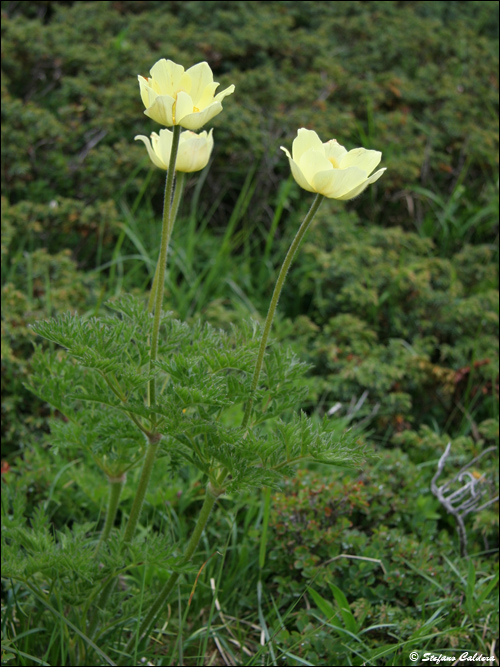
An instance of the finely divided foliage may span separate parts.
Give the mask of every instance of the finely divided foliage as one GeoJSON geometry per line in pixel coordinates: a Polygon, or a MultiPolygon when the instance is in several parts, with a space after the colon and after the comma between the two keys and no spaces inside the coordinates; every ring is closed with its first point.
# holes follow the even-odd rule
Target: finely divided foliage
{"type": "MultiPolygon", "coordinates": [[[[85,539],[90,526],[80,526],[53,539],[44,507],[35,516],[32,531],[11,521],[14,510],[3,508],[5,553],[17,563],[9,576],[21,582],[52,611],[43,588],[57,588],[61,580],[71,593],[63,602],[82,606],[83,624],[87,634],[78,633],[101,656],[93,640],[102,612],[116,593],[116,576],[128,551],[127,572],[134,566],[135,549],[139,549],[141,565],[157,561],[171,570],[170,578],[148,602],[136,636],[129,637],[121,663],[143,642],[168,601],[179,576],[195,552],[217,498],[253,487],[275,486],[299,464],[307,461],[350,466],[361,463],[363,456],[355,440],[325,420],[318,426],[305,414],[292,414],[304,397],[301,380],[307,367],[280,345],[269,345],[272,322],[288,269],[324,197],[321,188],[286,255],[275,286],[264,327],[246,326],[226,333],[207,324],[182,322],[162,310],[168,250],[184,182],[177,172],[201,170],[207,163],[213,146],[212,134],[181,133],[179,125],[196,130],[222,110],[221,100],[235,89],[233,85],[214,97],[216,85],[207,62],[198,64],[184,73],[184,67],[163,59],[153,67],[151,80],[139,77],[141,94],[148,116],[175,129],[152,135],[154,151],[145,137],[141,136],[155,165],[167,170],[160,250],[148,304],[127,295],[109,304],[110,313],[86,319],[70,313],[34,324],[32,332],[65,350],[67,355],[39,348],[34,356],[34,371],[26,386],[60,413],[52,433],[55,448],[71,445],[87,451],[109,482],[108,510],[97,546],[85,539]],[[148,539],[137,546],[136,534],[158,453],[168,457],[173,470],[186,463],[201,473],[207,490],[191,537],[179,546],[183,556],[177,564],[167,559],[162,539],[148,539]],[[140,463],[142,469],[125,530],[118,543],[111,537],[127,472],[140,463]],[[106,581],[96,568],[103,552],[107,558],[106,581]],[[44,582],[34,581],[35,575],[42,575],[44,582]]],[[[349,192],[362,181],[351,178],[349,192]]]]}
{"type": "MultiPolygon", "coordinates": [[[[200,322],[189,325],[174,318],[171,313],[160,313],[159,357],[149,370],[147,344],[152,318],[141,301],[127,296],[109,303],[107,315],[85,319],[70,313],[34,324],[33,331],[59,348],[45,351],[40,344],[35,351],[29,388],[56,410],[51,421],[51,442],[55,453],[67,448],[87,451],[111,483],[123,482],[128,471],[142,463],[147,443],[160,437],[159,454],[169,459],[171,475],[186,463],[198,469],[213,485],[224,484],[216,493],[236,494],[247,488],[278,487],[285,476],[290,475],[297,464],[309,461],[351,466],[362,463],[363,454],[354,437],[326,418],[320,425],[303,413],[296,415],[292,411],[304,398],[303,376],[309,367],[281,345],[270,345],[258,387],[254,392],[250,423],[242,427],[234,417],[235,408],[241,414],[251,394],[250,383],[261,338],[261,328],[255,323],[226,332],[200,322]],[[145,396],[145,387],[153,376],[159,388],[154,405],[145,396]]],[[[148,528],[140,535],[126,540],[126,554],[123,536],[107,532],[105,549],[92,538],[96,526],[88,521],[54,533],[50,527],[48,504],[39,507],[28,523],[24,513],[24,499],[7,492],[2,497],[2,574],[21,583],[52,613],[57,613],[45,591],[57,590],[59,604],[69,605],[87,619],[85,635],[91,649],[97,650],[91,640],[99,626],[101,634],[116,623],[113,610],[117,604],[125,623],[140,615],[139,600],[130,598],[115,587],[116,576],[125,571],[133,575],[136,567],[157,566],[170,569],[174,583],[181,572],[189,571],[189,548],[181,558],[168,536],[148,528]]],[[[154,590],[145,591],[145,604],[153,608],[157,601],[154,590]]]]}
{"type": "Polygon", "coordinates": [[[243,330],[232,329],[229,333],[199,322],[190,326],[175,319],[171,313],[163,313],[161,320],[160,357],[149,373],[146,342],[151,319],[140,302],[128,296],[109,304],[114,313],[103,317],[84,320],[75,315],[68,314],[33,325],[37,334],[63,347],[76,363],[70,363],[58,354],[37,349],[30,389],[66,416],[67,422],[53,420],[54,445],[60,447],[64,440],[88,448],[102,468],[116,476],[136,463],[146,441],[141,429],[147,431],[153,422],[156,432],[162,435],[161,450],[174,461],[185,460],[209,476],[217,466],[224,466],[230,474],[226,488],[232,492],[248,486],[276,485],[283,474],[289,474],[294,463],[310,459],[340,465],[360,463],[361,457],[352,438],[342,437],[326,420],[320,428],[304,414],[289,421],[277,420],[303,401],[306,389],[300,381],[308,367],[286,348],[276,344],[270,347],[258,389],[255,393],[251,432],[236,426],[226,413],[235,406],[243,406],[248,399],[250,378],[260,340],[258,327],[255,323],[243,330]],[[161,388],[155,405],[147,405],[143,389],[153,375],[161,388]]]}

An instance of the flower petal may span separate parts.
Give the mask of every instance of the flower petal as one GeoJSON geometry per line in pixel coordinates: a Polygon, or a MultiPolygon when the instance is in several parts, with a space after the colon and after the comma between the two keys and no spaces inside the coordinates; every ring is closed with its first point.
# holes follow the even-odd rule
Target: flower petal
{"type": "Polygon", "coordinates": [[[223,91],[218,93],[215,97],[215,101],[221,101],[227,96],[233,93],[235,89],[234,83],[230,85],[230,86],[223,91]]]}
{"type": "Polygon", "coordinates": [[[347,150],[342,146],[334,139],[333,139],[323,144],[326,158],[327,157],[334,167],[339,168],[342,158],[347,154],[347,150]]]}
{"type": "Polygon", "coordinates": [[[372,176],[368,176],[381,160],[381,152],[361,148],[355,149],[349,152],[334,139],[322,144],[316,132],[300,127],[292,146],[292,157],[286,148],[281,147],[288,157],[293,176],[297,182],[303,189],[321,194],[329,198],[345,200],[353,198],[381,176],[385,169],[379,170],[372,176]]]}
{"type": "Polygon", "coordinates": [[[171,148],[172,148],[173,132],[166,129],[161,129],[159,135],[156,145],[153,140],[153,147],[159,158],[165,165],[165,168],[169,169],[168,168],[170,162],[171,148]]]}
{"type": "Polygon", "coordinates": [[[329,198],[338,199],[347,192],[352,190],[366,180],[366,172],[356,167],[352,167],[348,169],[331,169],[327,171],[322,171],[315,174],[312,180],[312,184],[314,185],[315,191],[320,193],[329,198]]]}
{"type": "Polygon", "coordinates": [[[286,156],[290,159],[292,159],[290,153],[286,147],[280,146],[280,149],[285,152],[286,156]]]}
{"type": "Polygon", "coordinates": [[[213,130],[208,134],[204,132],[199,135],[189,132],[182,133],[176,165],[176,170],[187,173],[198,171],[204,168],[208,163],[213,147],[213,140],[212,136],[213,130]]]}
{"type": "MultiPolygon", "coordinates": [[[[190,76],[185,71],[180,80],[178,90],[182,90],[187,93],[191,94],[192,85],[192,81],[190,76]]],[[[177,92],[179,91],[174,91],[177,92]]]]}
{"type": "Polygon", "coordinates": [[[175,99],[167,95],[161,95],[156,98],[152,105],[145,110],[144,114],[163,125],[170,126],[174,125],[173,116],[173,110],[175,99]]]}
{"type": "Polygon", "coordinates": [[[381,152],[373,150],[369,150],[362,148],[357,148],[350,151],[344,155],[340,162],[340,167],[343,169],[352,166],[356,166],[364,170],[368,175],[377,167],[381,160],[382,154],[381,152]]]}
{"type": "Polygon", "coordinates": [[[314,150],[324,152],[323,145],[316,132],[302,128],[298,130],[297,136],[294,140],[292,146],[292,151],[293,159],[298,162],[303,154],[307,151],[312,149],[314,150]]]}
{"type": "Polygon", "coordinates": [[[327,159],[324,154],[322,145],[321,150],[311,149],[303,153],[300,159],[296,160],[299,165],[302,172],[307,181],[313,186],[313,180],[316,173],[329,170],[334,170],[333,166],[327,159]]]}
{"type": "Polygon", "coordinates": [[[157,94],[150,86],[147,79],[138,74],[138,79],[140,87],[140,92],[143,103],[146,108],[152,105],[157,96],[157,94]]]}
{"type": "Polygon", "coordinates": [[[385,172],[386,168],[382,168],[359,185],[357,187],[341,196],[336,198],[340,200],[348,200],[353,198],[360,194],[367,186],[373,183],[380,178],[383,173],[385,172]]]}
{"type": "Polygon", "coordinates": [[[153,89],[160,95],[172,95],[176,93],[180,86],[181,79],[184,73],[184,68],[170,60],[160,59],[150,70],[151,76],[153,80],[152,85],[153,89]]]}
{"type": "Polygon", "coordinates": [[[304,176],[299,166],[292,158],[288,150],[284,147],[280,147],[286,154],[289,160],[290,167],[294,178],[298,185],[302,188],[310,192],[316,192],[313,188],[308,182],[304,176]]]}
{"type": "Polygon", "coordinates": [[[182,124],[182,119],[189,114],[193,114],[193,102],[191,96],[184,92],[185,91],[180,91],[177,96],[175,107],[174,119],[176,125],[182,124]]]}
{"type": "Polygon", "coordinates": [[[184,116],[179,124],[183,127],[190,130],[197,130],[223,110],[220,102],[214,102],[206,108],[194,113],[184,116]]]}
{"type": "Polygon", "coordinates": [[[146,108],[145,114],[160,124],[170,126],[177,124],[192,130],[198,129],[222,110],[221,101],[235,89],[233,84],[215,96],[215,92],[219,84],[213,81],[213,74],[208,63],[202,62],[195,65],[185,71],[183,67],[169,60],[161,59],[151,68],[151,78],[139,77],[141,99],[146,108]],[[206,113],[200,116],[195,115],[209,109],[206,113]],[[184,124],[183,119],[189,116],[184,124]],[[164,99],[158,102],[158,97],[164,99]]]}
{"type": "MultiPolygon", "coordinates": [[[[211,69],[207,62],[202,62],[193,66],[186,71],[186,75],[190,76],[191,82],[191,88],[189,92],[193,101],[194,106],[200,107],[197,103],[200,99],[206,87],[214,82],[213,79],[213,74],[211,69]]],[[[217,87],[220,84],[216,84],[217,87]]]]}
{"type": "Polygon", "coordinates": [[[214,81],[206,86],[196,103],[193,99],[194,106],[201,110],[202,110],[214,102],[214,95],[215,91],[219,84],[214,81]]]}
{"type": "Polygon", "coordinates": [[[167,166],[161,161],[154,151],[151,145],[149,138],[143,135],[138,135],[134,137],[134,140],[141,140],[145,145],[149,156],[154,165],[161,169],[166,170],[167,166]]]}

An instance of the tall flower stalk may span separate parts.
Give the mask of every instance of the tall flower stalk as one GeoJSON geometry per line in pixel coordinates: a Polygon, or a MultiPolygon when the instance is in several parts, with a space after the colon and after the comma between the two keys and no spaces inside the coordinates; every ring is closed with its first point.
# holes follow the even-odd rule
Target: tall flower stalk
{"type": "MultiPolygon", "coordinates": [[[[172,214],[172,198],[175,176],[175,167],[180,135],[180,126],[175,126],[173,130],[173,135],[169,166],[167,173],[164,198],[162,231],[160,252],[158,262],[158,280],[156,289],[154,315],[150,353],[150,373],[154,368],[154,363],[157,359],[160,322],[164,291],[164,287],[167,253],[171,230],[173,225],[172,214]]],[[[155,405],[155,378],[150,379],[150,401],[151,405],[155,405]]]]}
{"type": "MultiPolygon", "coordinates": [[[[369,151],[362,148],[348,151],[334,140],[322,144],[317,134],[312,131],[300,129],[294,142],[291,156],[287,149],[283,148],[289,159],[293,176],[299,185],[308,191],[315,192],[316,196],[296,235],[292,242],[279,272],[264,325],[258,353],[242,423],[242,429],[247,433],[250,421],[254,398],[262,369],[266,348],[278,303],[287,274],[306,233],[325,198],[347,200],[356,196],[382,175],[385,169],[380,170],[371,176],[370,174],[381,159],[381,153],[377,151],[369,151]]],[[[209,483],[204,501],[195,528],[183,554],[182,565],[187,564],[194,554],[213,507],[218,497],[224,493],[224,483],[229,472],[224,467],[218,476],[216,489],[209,483]]],[[[144,619],[140,625],[138,633],[131,638],[124,653],[129,654],[142,641],[165,606],[172,591],[180,575],[179,572],[174,572],[164,586],[151,605],[144,619]]]]}
{"type": "MultiPolygon", "coordinates": [[[[298,249],[318,210],[325,197],[318,194],[300,227],[291,245],[281,268],[274,290],[264,327],[251,386],[251,394],[247,404],[241,428],[246,428],[248,424],[253,401],[253,394],[257,387],[262,366],[267,342],[281,292],[289,269],[298,249]]],[[[208,521],[211,511],[218,497],[224,493],[224,483],[228,473],[224,468],[219,474],[216,489],[209,482],[203,505],[200,511],[196,525],[183,555],[181,565],[186,565],[191,559],[195,552],[202,534],[208,521]]],[[[161,614],[180,575],[179,572],[174,571],[151,605],[139,628],[138,635],[131,638],[125,650],[125,654],[130,654],[136,645],[136,641],[141,641],[147,634],[157,617],[161,614]]]]}
{"type": "MultiPolygon", "coordinates": [[[[172,211],[170,217],[170,225],[168,230],[167,247],[167,255],[173,229],[177,215],[180,202],[182,198],[185,178],[183,172],[177,172],[175,182],[174,193],[172,203],[172,211]]],[[[149,313],[153,312],[156,297],[156,293],[158,282],[158,278],[160,271],[160,264],[157,262],[147,307],[149,313]]]]}
{"type": "MultiPolygon", "coordinates": [[[[159,134],[152,132],[151,138],[141,135],[134,137],[145,144],[149,157],[155,166],[167,171],[165,187],[160,251],[148,304],[148,312],[153,312],[153,317],[149,361],[149,371],[152,376],[148,384],[148,406],[154,406],[156,402],[156,379],[153,373],[158,356],[159,334],[164,291],[165,277],[169,244],[183,190],[184,174],[201,170],[207,165],[214,145],[213,131],[197,134],[191,130],[180,132],[186,121],[190,127],[197,127],[209,113],[218,114],[222,108],[219,100],[215,99],[206,110],[206,114],[200,114],[196,110],[179,120],[179,113],[174,102],[170,111],[174,117],[173,130],[160,130],[159,134]],[[176,112],[178,117],[176,123],[175,118],[176,112]]],[[[138,486],[124,535],[125,543],[130,542],[134,536],[151,476],[161,437],[155,430],[155,416],[151,420],[151,432],[147,434],[148,444],[138,486]]],[[[213,77],[211,85],[207,69],[207,66],[191,68],[179,82],[197,89],[208,87],[209,91],[213,91],[213,77]]],[[[141,94],[145,103],[153,99],[155,109],[159,107],[166,109],[165,104],[170,103],[168,94],[161,96],[152,93],[150,87],[140,78],[141,94]]],[[[166,83],[161,73],[171,75],[175,79],[180,73],[179,67],[160,60],[160,65],[155,69],[161,80],[166,83]]],[[[231,93],[234,86],[219,95],[224,96],[231,93]]],[[[159,88],[152,78],[149,82],[154,87],[159,88]]]]}
{"type": "Polygon", "coordinates": [[[318,193],[308,213],[304,219],[288,251],[279,273],[275,286],[268,311],[264,326],[250,390],[250,396],[247,402],[242,424],[242,428],[246,428],[249,422],[253,403],[254,394],[257,388],[260,375],[262,368],[266,347],[278,303],[287,274],[298,249],[318,210],[325,197],[318,193]]]}
{"type": "MultiPolygon", "coordinates": [[[[153,282],[155,302],[151,342],[149,367],[151,372],[154,368],[154,363],[157,358],[160,322],[164,288],[167,254],[170,237],[174,222],[173,216],[174,210],[172,199],[174,184],[176,159],[180,136],[180,126],[175,126],[173,132],[172,146],[166,180],[162,221],[162,231],[160,252],[156,272],[157,278],[156,287],[153,282]]],[[[148,438],[148,444],[139,482],[123,538],[126,543],[131,541],[135,532],[149,483],[161,436],[153,432],[148,438]]],[[[156,385],[154,376],[149,383],[149,404],[154,406],[156,399],[156,385]]]]}

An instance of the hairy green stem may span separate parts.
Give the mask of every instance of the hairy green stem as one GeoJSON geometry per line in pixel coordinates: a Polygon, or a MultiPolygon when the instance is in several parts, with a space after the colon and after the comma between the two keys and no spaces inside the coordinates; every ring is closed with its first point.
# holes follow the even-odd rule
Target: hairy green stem
{"type": "MultiPolygon", "coordinates": [[[[171,219],[173,210],[172,201],[172,197],[175,173],[175,166],[181,130],[180,126],[176,125],[173,129],[173,134],[170,159],[166,180],[164,202],[162,233],[160,252],[158,263],[158,273],[155,298],[155,305],[150,354],[150,371],[152,371],[157,358],[161,312],[163,298],[167,255],[169,236],[172,224],[171,219]]],[[[155,378],[151,378],[149,385],[149,390],[150,404],[155,405],[155,378]]]]}
{"type": "MultiPolygon", "coordinates": [[[[141,624],[138,633],[132,636],[125,650],[125,656],[119,664],[128,664],[128,656],[131,655],[136,645],[142,641],[149,631],[152,625],[165,606],[172,591],[180,575],[180,572],[174,572],[165,584],[150,607],[148,612],[141,624]]],[[[204,529],[217,498],[222,492],[222,490],[213,491],[210,483],[201,509],[196,525],[184,553],[181,565],[187,564],[193,555],[197,547],[204,529]]]]}
{"type": "MultiPolygon", "coordinates": [[[[292,262],[300,244],[325,196],[318,194],[300,227],[291,245],[281,268],[275,287],[266,319],[251,387],[251,395],[247,403],[242,425],[243,429],[247,426],[249,421],[253,402],[253,395],[256,391],[263,362],[266,347],[274,316],[285,279],[292,262]]],[[[126,656],[130,656],[135,648],[143,641],[157,617],[163,609],[181,573],[174,572],[164,586],[150,607],[136,634],[132,636],[125,650],[126,656]]],[[[193,555],[197,547],[204,529],[208,521],[209,516],[218,496],[224,491],[220,488],[215,491],[210,483],[196,525],[183,556],[182,565],[187,564],[193,555]]],[[[157,282],[156,305],[155,317],[161,305],[159,295],[163,293],[163,286],[157,282]]],[[[227,470],[223,469],[218,478],[217,483],[221,487],[227,475],[227,470]]],[[[124,657],[119,664],[125,664],[129,657],[124,657]]],[[[154,401],[154,391],[151,395],[154,401]]]]}
{"type": "MultiPolygon", "coordinates": [[[[300,227],[291,245],[281,268],[275,287],[269,308],[263,332],[251,388],[252,394],[256,391],[263,362],[265,350],[275,312],[287,273],[304,236],[308,229],[324,198],[323,196],[318,194],[300,227]]],[[[134,647],[145,637],[156,618],[164,607],[179,577],[179,573],[173,573],[151,606],[140,627],[138,635],[131,638],[125,652],[130,655],[134,647]]],[[[189,562],[198,544],[216,499],[222,490],[215,493],[208,490],[195,528],[185,551],[182,564],[189,562]]],[[[250,417],[253,400],[252,395],[247,404],[242,426],[246,427],[250,417]]],[[[225,468],[220,474],[217,483],[221,488],[227,475],[227,471],[225,468]]]]}
{"type": "Polygon", "coordinates": [[[96,552],[98,552],[103,543],[108,539],[115,521],[120,499],[121,493],[126,480],[126,474],[124,474],[119,477],[108,477],[109,487],[109,498],[105,523],[102,531],[101,536],[96,548],[96,552]]]}
{"type": "Polygon", "coordinates": [[[246,427],[249,421],[253,404],[254,396],[258,383],[263,363],[265,351],[274,316],[286,276],[297,250],[315,215],[324,199],[323,195],[317,194],[317,195],[310,209],[300,227],[289,249],[282,266],[276,283],[266,319],[263,331],[252,382],[250,396],[247,402],[242,424],[242,428],[246,427]]]}
{"type": "MultiPolygon", "coordinates": [[[[175,172],[175,167],[180,135],[180,126],[174,126],[170,160],[166,180],[164,201],[161,248],[155,275],[157,279],[152,291],[155,295],[155,308],[150,353],[150,372],[153,367],[153,363],[157,358],[160,322],[165,278],[167,252],[174,221],[174,215],[177,211],[182,191],[182,176],[180,180],[177,197],[172,202],[172,194],[174,186],[175,172]]],[[[133,538],[149,483],[160,438],[157,434],[152,433],[148,435],[149,441],[138,486],[125,532],[124,539],[125,543],[130,542],[133,538]]],[[[155,377],[149,381],[148,392],[148,401],[151,406],[155,404],[155,377]]]]}
{"type": "MultiPolygon", "coordinates": [[[[124,544],[130,543],[133,538],[139,519],[142,507],[154,464],[159,443],[159,439],[152,441],[150,440],[145,456],[138,487],[124,534],[124,544]]],[[[116,585],[116,578],[112,577],[105,585],[100,594],[90,622],[89,632],[89,636],[93,636],[96,628],[98,617],[98,609],[104,609],[116,585]]]]}
{"type": "Polygon", "coordinates": [[[150,479],[159,444],[159,437],[153,441],[150,440],[146,452],[139,482],[124,535],[124,542],[127,543],[131,541],[135,532],[150,479]]]}
{"type": "MultiPolygon", "coordinates": [[[[168,253],[168,249],[180,202],[182,197],[185,178],[185,174],[182,172],[177,172],[176,176],[176,180],[169,222],[168,234],[166,242],[167,250],[168,253]]],[[[156,296],[160,263],[158,261],[156,268],[147,307],[148,312],[151,313],[154,307],[156,296]]]]}

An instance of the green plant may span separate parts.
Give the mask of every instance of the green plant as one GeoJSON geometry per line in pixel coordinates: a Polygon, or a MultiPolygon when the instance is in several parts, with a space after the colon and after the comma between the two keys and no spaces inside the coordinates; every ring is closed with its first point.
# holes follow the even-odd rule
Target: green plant
{"type": "MultiPolygon", "coordinates": [[[[155,664],[319,664],[408,663],[408,647],[473,646],[488,655],[493,651],[498,620],[494,590],[481,597],[495,579],[498,518],[494,506],[465,521],[471,557],[465,563],[458,557],[455,524],[428,492],[438,458],[450,440],[454,456],[447,467],[453,472],[498,441],[497,259],[498,178],[497,129],[498,4],[493,2],[209,3],[56,3],[2,3],[2,418],[2,480],[9,531],[16,502],[23,506],[21,525],[29,537],[41,506],[56,548],[46,546],[61,574],[39,599],[22,584],[2,579],[2,660],[12,664],[114,661],[175,567],[182,571],[147,652],[139,656],[155,664]],[[168,252],[165,304],[190,332],[207,320],[235,338],[234,325],[265,312],[276,273],[306,205],[278,150],[301,124],[351,145],[385,146],[383,188],[373,189],[335,213],[322,206],[284,286],[268,352],[283,345],[312,366],[297,382],[297,404],[284,410],[284,424],[300,406],[316,421],[326,414],[338,440],[347,427],[360,423],[371,430],[364,438],[381,458],[358,478],[315,464],[312,474],[281,485],[286,493],[255,489],[220,497],[190,565],[181,568],[176,558],[189,539],[204,497],[205,473],[163,449],[157,453],[135,538],[121,559],[110,557],[126,527],[148,440],[121,411],[80,400],[73,385],[91,384],[96,370],[80,368],[55,343],[42,343],[32,358],[32,323],[68,311],[121,323],[127,317],[103,304],[130,291],[146,309],[145,291],[152,283],[160,247],[159,212],[164,195],[160,171],[151,169],[144,178],[145,151],[130,139],[149,130],[133,79],[116,73],[146,73],[152,61],[164,56],[191,64],[207,58],[225,87],[233,80],[239,92],[224,103],[224,123],[214,118],[216,147],[209,170],[185,179],[185,199],[168,252]],[[107,494],[124,479],[105,476],[129,464],[112,530],[96,557],[116,583],[105,606],[98,593],[108,583],[77,554],[63,563],[66,529],[88,524],[89,531],[76,539],[83,552],[96,550],[114,511],[107,494]],[[33,373],[55,398],[65,386],[64,414],[24,388],[33,373]],[[348,634],[327,577],[343,592],[359,632],[348,634]],[[157,559],[144,543],[158,534],[166,537],[157,559]],[[87,611],[68,593],[86,591],[95,597],[87,611]],[[342,558],[322,567],[339,545],[350,555],[379,561],[342,558]],[[336,610],[338,616],[324,615],[308,588],[336,610]],[[354,502],[332,511],[344,492],[354,502]],[[78,632],[92,639],[105,655],[96,653],[78,632]],[[296,552],[279,550],[294,539],[300,548],[296,552]],[[303,493],[301,482],[321,492],[317,495],[303,493]],[[275,509],[283,511],[285,530],[275,518],[275,509]]],[[[36,560],[37,549],[24,538],[13,562],[36,560]]],[[[224,410],[227,426],[241,423],[244,402],[224,410]]],[[[56,573],[47,569],[32,576],[44,584],[56,573]]],[[[257,428],[271,431],[272,418],[257,428]]]]}
{"type": "MultiPolygon", "coordinates": [[[[5,575],[23,584],[53,615],[60,616],[61,599],[55,607],[35,575],[45,573],[49,590],[60,584],[72,593],[62,601],[78,608],[76,624],[65,617],[63,622],[78,635],[72,638],[67,651],[74,665],[87,660],[91,650],[110,663],[94,641],[95,632],[103,632],[100,616],[110,604],[125,552],[134,564],[133,544],[145,498],[159,451],[169,457],[174,468],[180,459],[201,471],[207,488],[194,530],[175,562],[164,554],[163,563],[174,570],[155,598],[146,600],[145,613],[126,645],[124,659],[136,655],[197,548],[215,502],[224,493],[239,493],[247,487],[276,486],[280,478],[289,474],[296,464],[308,461],[351,466],[363,461],[363,453],[352,434],[339,434],[326,417],[320,425],[302,413],[289,415],[302,394],[298,380],[307,367],[279,346],[267,351],[273,319],[288,270],[325,195],[318,194],[291,244],[278,277],[262,333],[255,327],[228,335],[200,322],[190,328],[162,310],[168,250],[183,189],[183,171],[200,170],[206,165],[213,141],[203,159],[198,159],[201,144],[208,144],[206,132],[194,141],[191,133],[181,134],[180,125],[204,114],[195,105],[193,113],[178,118],[183,84],[190,91],[191,79],[182,77],[174,85],[176,97],[167,120],[174,125],[172,133],[152,137],[153,147],[147,150],[155,165],[167,170],[160,252],[146,309],[140,300],[127,295],[107,305],[118,314],[84,318],[69,314],[35,323],[32,328],[37,335],[67,351],[69,358],[40,348],[33,357],[34,370],[26,384],[64,418],[52,429],[56,447],[75,444],[89,454],[108,479],[109,497],[105,523],[98,543],[93,549],[87,540],[88,524],[81,525],[54,540],[48,530],[48,518],[42,508],[35,514],[31,532],[20,521],[23,508],[10,497],[3,508],[5,532],[5,575]],[[111,549],[103,576],[97,576],[95,568],[110,539],[128,472],[141,462],[141,474],[124,533],[111,549]],[[234,423],[242,415],[240,426],[234,423]]],[[[327,197],[349,199],[371,182],[366,176],[374,169],[373,152],[356,149],[357,163],[341,170],[333,157],[324,160],[338,183],[327,197]]],[[[159,551],[147,541],[140,557],[149,565],[157,562],[159,551]]],[[[154,67],[163,67],[160,79],[176,78],[176,64],[162,60],[154,67]]],[[[301,158],[294,143],[294,156],[304,170],[309,153],[301,158]]],[[[158,106],[170,99],[169,95],[150,98],[149,103],[158,106]]],[[[299,143],[307,132],[302,130],[297,139],[299,143]]],[[[198,85],[198,97],[206,94],[198,85]]],[[[138,614],[143,608],[143,589],[138,614]]],[[[213,92],[213,84],[205,83],[208,90],[213,92]]]]}

